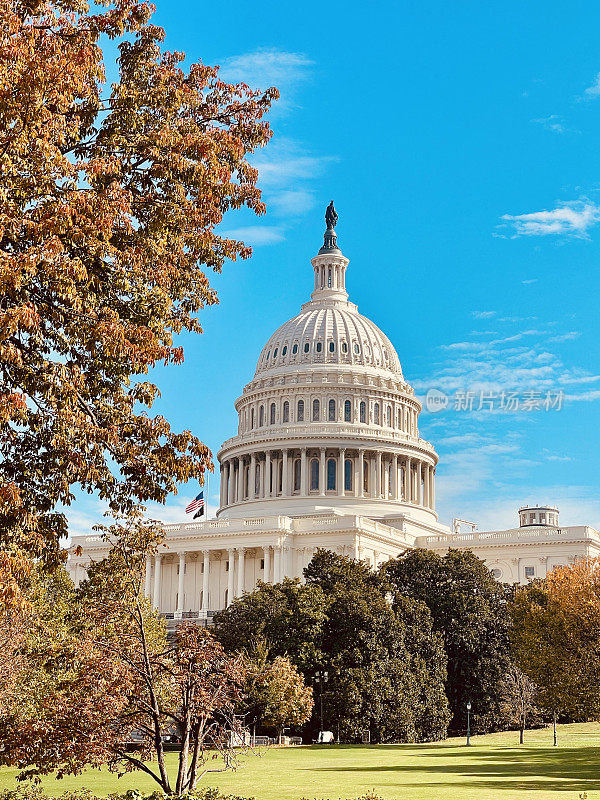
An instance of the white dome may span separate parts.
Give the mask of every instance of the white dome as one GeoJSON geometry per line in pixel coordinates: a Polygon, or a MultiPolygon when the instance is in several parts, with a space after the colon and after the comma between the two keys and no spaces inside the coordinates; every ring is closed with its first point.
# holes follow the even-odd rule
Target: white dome
{"type": "Polygon", "coordinates": [[[346,365],[351,368],[362,367],[376,369],[378,374],[388,373],[388,377],[402,380],[402,371],[398,356],[389,339],[372,321],[358,313],[357,306],[344,300],[325,299],[306,303],[299,314],[278,328],[261,351],[254,378],[264,377],[294,368],[304,369],[313,365],[346,365]]]}

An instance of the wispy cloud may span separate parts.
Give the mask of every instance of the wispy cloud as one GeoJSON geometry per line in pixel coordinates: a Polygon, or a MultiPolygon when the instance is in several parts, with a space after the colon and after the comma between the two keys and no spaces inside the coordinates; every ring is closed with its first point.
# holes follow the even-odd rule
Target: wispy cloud
{"type": "Polygon", "coordinates": [[[486,311],[473,311],[472,314],[474,318],[479,319],[488,319],[493,317],[496,315],[496,311],[488,310],[486,311]]]}
{"type": "Polygon", "coordinates": [[[501,217],[503,223],[502,227],[508,227],[512,229],[512,238],[522,236],[564,235],[579,238],[588,238],[588,232],[600,219],[600,207],[588,200],[582,199],[558,205],[555,209],[516,215],[505,214],[501,217]]]}
{"type": "Polygon", "coordinates": [[[219,231],[219,235],[223,237],[242,241],[246,244],[253,247],[277,244],[285,239],[283,228],[278,226],[251,225],[248,226],[219,231]]]}
{"type": "Polygon", "coordinates": [[[545,117],[537,118],[531,120],[532,123],[538,124],[545,128],[545,129],[555,133],[561,134],[565,133],[567,129],[561,117],[553,114],[545,117]]]}
{"type": "Polygon", "coordinates": [[[528,286],[526,285],[531,285],[536,283],[539,280],[536,278],[532,278],[534,279],[526,279],[521,281],[522,284],[528,286]]]}
{"type": "Polygon", "coordinates": [[[585,99],[594,99],[600,96],[600,73],[598,73],[595,78],[593,83],[588,87],[584,91],[584,95],[585,99]]]}
{"type": "Polygon", "coordinates": [[[581,336],[581,332],[577,331],[570,331],[563,334],[556,335],[551,337],[549,341],[553,343],[560,343],[568,341],[573,341],[581,336]]]}

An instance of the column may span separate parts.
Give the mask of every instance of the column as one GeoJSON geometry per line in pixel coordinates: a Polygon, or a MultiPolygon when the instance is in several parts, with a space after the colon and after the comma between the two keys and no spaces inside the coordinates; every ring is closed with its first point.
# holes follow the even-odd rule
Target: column
{"type": "Polygon", "coordinates": [[[282,453],[282,459],[283,463],[282,470],[282,496],[288,496],[289,492],[288,485],[288,467],[289,465],[288,450],[283,448],[282,453]]]}
{"type": "Polygon", "coordinates": [[[325,449],[321,447],[320,452],[319,482],[319,495],[324,497],[325,493],[326,482],[325,459],[325,449]]]}
{"type": "Polygon", "coordinates": [[[431,487],[432,491],[432,502],[431,507],[434,511],[435,509],[435,469],[436,468],[432,467],[432,477],[431,475],[432,481],[431,487]]]}
{"type": "Polygon", "coordinates": [[[423,505],[423,498],[422,475],[422,462],[419,460],[417,463],[417,502],[419,505],[423,505]]]}
{"type": "Polygon", "coordinates": [[[256,488],[256,455],[252,452],[250,463],[249,475],[248,486],[248,495],[249,499],[255,499],[256,495],[255,486],[256,488]]]}
{"type": "Polygon", "coordinates": [[[237,587],[236,597],[240,597],[244,591],[244,584],[245,562],[245,549],[245,547],[238,548],[238,564],[237,587]]]}
{"type": "Polygon", "coordinates": [[[206,550],[203,553],[202,596],[202,612],[205,613],[208,609],[209,576],[210,558],[210,551],[206,550]]]}
{"type": "Polygon", "coordinates": [[[244,465],[243,458],[238,458],[238,474],[237,497],[236,499],[238,503],[244,500],[244,465]]]}
{"type": "Polygon", "coordinates": [[[427,507],[430,507],[430,477],[431,473],[429,465],[425,465],[425,503],[427,507]]]}
{"type": "Polygon", "coordinates": [[[412,503],[412,458],[406,458],[405,476],[406,492],[405,497],[407,502],[412,503]]]}
{"type": "Polygon", "coordinates": [[[234,474],[233,465],[231,459],[227,463],[227,504],[230,505],[233,503],[233,482],[234,474]]]}
{"type": "Polygon", "coordinates": [[[231,547],[228,551],[228,562],[229,566],[228,571],[227,599],[227,605],[231,604],[233,600],[234,578],[234,562],[235,550],[231,547]]]}
{"type": "Polygon", "coordinates": [[[144,594],[147,599],[150,599],[152,590],[151,583],[151,572],[152,568],[151,559],[151,555],[146,555],[145,571],[144,594]]]}
{"type": "Polygon", "coordinates": [[[258,498],[264,498],[265,494],[264,484],[265,478],[265,464],[264,460],[260,459],[258,463],[259,471],[259,489],[258,498]]]}
{"type": "Polygon", "coordinates": [[[153,600],[152,604],[154,609],[159,610],[160,600],[161,578],[161,571],[162,555],[158,554],[155,554],[155,567],[153,591],[153,600]]]}
{"type": "Polygon", "coordinates": [[[278,544],[274,549],[274,558],[273,579],[273,583],[279,583],[281,580],[281,545],[278,544]]]}
{"type": "Polygon", "coordinates": [[[342,498],[345,494],[345,452],[346,452],[344,448],[340,448],[338,461],[339,465],[339,472],[338,495],[342,498]]]}
{"type": "Polygon", "coordinates": [[[179,553],[178,585],[177,610],[178,616],[181,617],[184,607],[184,591],[185,569],[185,552],[179,553]]]}
{"type": "Polygon", "coordinates": [[[358,465],[359,476],[358,487],[358,496],[363,499],[364,495],[364,456],[365,450],[359,450],[358,465]]]}
{"type": "Polygon", "coordinates": [[[383,497],[382,462],[382,453],[377,451],[377,472],[376,493],[376,497],[379,498],[383,497]]]}
{"type": "Polygon", "coordinates": [[[376,459],[375,455],[371,455],[369,459],[369,490],[368,495],[372,498],[376,496],[376,459]]]}
{"type": "Polygon", "coordinates": [[[398,456],[396,453],[393,457],[392,468],[392,483],[391,490],[392,500],[396,501],[400,498],[398,498],[398,456]]]}
{"type": "Polygon", "coordinates": [[[224,486],[225,468],[224,464],[221,464],[220,477],[220,504],[219,502],[220,507],[224,507],[224,486]]]}
{"type": "Polygon", "coordinates": [[[305,446],[301,451],[301,481],[300,492],[301,496],[308,496],[308,482],[307,459],[307,449],[305,446]]]}
{"type": "Polygon", "coordinates": [[[265,453],[264,483],[264,497],[267,498],[271,496],[270,484],[271,474],[271,453],[269,449],[265,453]]]}
{"type": "Polygon", "coordinates": [[[267,546],[263,548],[264,556],[264,567],[263,580],[265,583],[270,582],[271,578],[271,547],[267,546]]]}

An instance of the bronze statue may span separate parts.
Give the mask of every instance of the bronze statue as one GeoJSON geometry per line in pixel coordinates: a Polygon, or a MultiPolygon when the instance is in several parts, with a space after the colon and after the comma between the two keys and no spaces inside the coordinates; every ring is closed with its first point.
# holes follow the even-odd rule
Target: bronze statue
{"type": "Polygon", "coordinates": [[[328,229],[333,229],[336,225],[338,219],[338,215],[335,210],[333,201],[332,200],[326,210],[325,217],[326,225],[328,229]]]}

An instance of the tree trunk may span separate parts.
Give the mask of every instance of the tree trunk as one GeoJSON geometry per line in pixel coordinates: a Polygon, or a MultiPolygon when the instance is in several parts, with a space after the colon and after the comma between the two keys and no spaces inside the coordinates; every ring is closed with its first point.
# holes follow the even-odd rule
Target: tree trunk
{"type": "Polygon", "coordinates": [[[525,726],[521,725],[520,730],[519,744],[521,744],[521,746],[524,742],[524,727],[525,726]]]}
{"type": "Polygon", "coordinates": [[[190,722],[189,709],[186,710],[181,730],[182,734],[182,738],[181,749],[179,755],[179,762],[175,793],[182,794],[186,788],[188,768],[188,762],[190,738],[190,731],[191,727],[190,722]]]}

